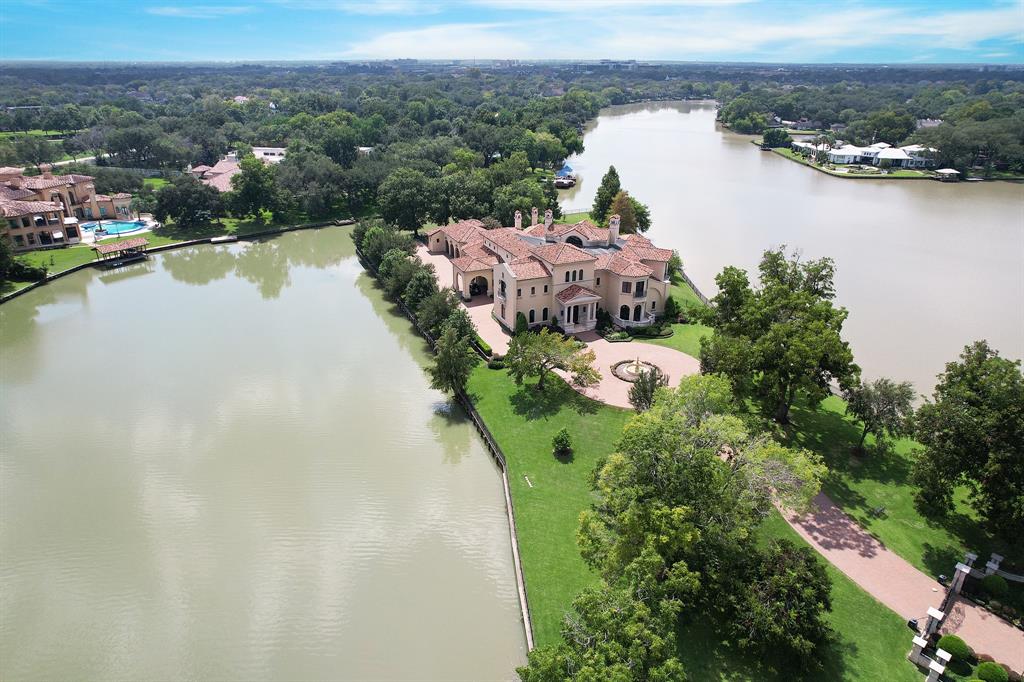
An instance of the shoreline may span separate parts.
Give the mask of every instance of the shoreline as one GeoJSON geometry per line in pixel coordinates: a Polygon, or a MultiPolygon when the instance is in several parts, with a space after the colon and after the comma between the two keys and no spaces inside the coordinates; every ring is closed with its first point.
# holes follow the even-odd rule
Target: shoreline
{"type": "MultiPolygon", "coordinates": [[[[236,237],[238,241],[249,239],[255,239],[295,231],[328,227],[353,225],[357,222],[354,218],[339,220],[333,220],[287,226],[238,235],[231,235],[236,237]]],[[[49,274],[42,279],[0,296],[0,305],[26,293],[63,277],[88,268],[96,267],[102,261],[95,260],[79,264],[58,272],[49,274]]],[[[225,233],[191,240],[187,240],[156,246],[147,250],[146,254],[157,253],[192,246],[207,244],[217,245],[216,240],[229,235],[225,233]]],[[[144,238],[145,233],[140,233],[131,236],[140,236],[144,238]]]]}

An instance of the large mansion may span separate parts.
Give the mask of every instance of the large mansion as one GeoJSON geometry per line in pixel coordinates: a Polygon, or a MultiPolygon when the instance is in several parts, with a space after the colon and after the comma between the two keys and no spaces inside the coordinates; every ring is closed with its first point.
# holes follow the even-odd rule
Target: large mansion
{"type": "Polygon", "coordinates": [[[94,177],[74,174],[54,175],[48,166],[44,166],[40,176],[24,176],[22,168],[0,167],[0,213],[4,221],[0,225],[0,236],[9,238],[16,251],[78,243],[81,239],[79,219],[127,219],[131,217],[130,203],[132,195],[125,193],[109,195],[95,194],[94,177]]]}
{"type": "Polygon", "coordinates": [[[653,322],[656,314],[663,310],[668,294],[667,265],[673,251],[654,247],[650,240],[638,234],[619,235],[619,216],[611,216],[608,228],[600,228],[586,220],[573,224],[554,224],[551,210],[546,211],[543,223],[538,223],[537,211],[534,207],[531,226],[523,228],[521,212],[515,212],[515,227],[486,229],[480,220],[465,220],[428,231],[428,248],[431,253],[447,253],[453,268],[453,281],[465,300],[482,294],[493,298],[493,316],[507,329],[514,329],[517,314],[521,312],[530,326],[556,323],[570,334],[595,329],[598,309],[606,309],[614,323],[623,327],[645,326],[653,322]]]}

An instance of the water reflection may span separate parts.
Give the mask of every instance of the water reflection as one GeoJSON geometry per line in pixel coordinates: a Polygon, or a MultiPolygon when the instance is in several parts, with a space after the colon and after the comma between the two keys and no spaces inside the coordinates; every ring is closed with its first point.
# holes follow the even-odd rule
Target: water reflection
{"type": "Polygon", "coordinates": [[[350,230],[296,233],[252,245],[207,246],[164,253],[136,272],[79,272],[0,307],[0,520],[0,679],[511,679],[525,657],[500,479],[468,420],[429,385],[423,372],[427,351],[351,258],[350,230]]]}
{"type": "Polygon", "coordinates": [[[309,239],[298,240],[285,238],[289,233],[265,237],[255,241],[244,241],[236,244],[213,247],[206,245],[165,252],[160,255],[165,267],[175,280],[199,286],[234,275],[255,285],[264,299],[278,299],[283,290],[291,284],[290,273],[293,266],[302,266],[322,269],[338,265],[344,259],[355,254],[350,229],[328,228],[309,232],[309,239]]]}

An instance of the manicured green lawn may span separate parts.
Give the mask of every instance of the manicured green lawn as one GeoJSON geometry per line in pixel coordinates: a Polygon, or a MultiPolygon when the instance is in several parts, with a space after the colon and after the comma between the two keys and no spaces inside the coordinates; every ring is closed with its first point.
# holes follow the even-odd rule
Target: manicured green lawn
{"type": "MultiPolygon", "coordinates": [[[[517,387],[506,372],[479,367],[474,371],[467,390],[507,457],[523,566],[537,645],[558,641],[560,624],[576,593],[597,579],[581,558],[575,541],[579,514],[593,502],[589,481],[597,460],[611,452],[632,412],[601,405],[580,396],[561,381],[553,381],[545,394],[539,394],[533,384],[517,387]],[[570,460],[560,460],[551,455],[551,437],[563,426],[569,430],[576,450],[570,460]]],[[[914,668],[902,658],[909,649],[909,633],[899,617],[869,596],[837,570],[827,566],[833,581],[834,611],[830,619],[841,634],[840,642],[827,652],[825,670],[806,679],[889,680],[915,680],[914,668]]],[[[794,671],[773,672],[732,647],[712,624],[700,619],[681,628],[680,650],[691,680],[733,680],[794,679],[794,671]]],[[[803,542],[778,514],[771,515],[762,529],[764,540],[779,536],[803,542]]]]}
{"type": "Polygon", "coordinates": [[[53,274],[94,260],[95,253],[90,246],[79,246],[41,251],[32,251],[18,257],[33,265],[45,267],[49,273],[53,274]]]}
{"type": "MultiPolygon", "coordinates": [[[[832,611],[828,619],[837,634],[836,639],[823,653],[821,669],[805,671],[783,665],[776,667],[738,650],[716,624],[701,620],[684,624],[679,631],[679,652],[689,679],[728,682],[779,682],[797,679],[826,681],[845,680],[885,680],[889,682],[913,682],[922,680],[924,676],[904,658],[910,647],[911,632],[900,617],[862,590],[842,573],[818,555],[832,581],[832,611]]],[[[807,543],[774,511],[761,526],[759,541],[766,542],[775,538],[786,539],[804,547],[807,543]]]]}
{"type": "Polygon", "coordinates": [[[566,224],[574,224],[583,220],[592,220],[589,212],[579,212],[575,213],[564,214],[562,218],[560,218],[558,222],[566,224]]]}
{"type": "Polygon", "coordinates": [[[562,618],[576,594],[597,579],[581,558],[575,541],[580,512],[589,507],[592,501],[589,479],[598,460],[612,452],[632,412],[599,404],[583,397],[557,378],[550,382],[544,394],[539,393],[532,383],[518,387],[504,370],[492,370],[480,365],[473,373],[467,391],[507,458],[520,547],[536,641],[540,645],[558,641],[562,618]],[[551,438],[563,426],[569,431],[575,449],[571,459],[558,459],[552,453],[551,438]]]}
{"type": "Polygon", "coordinates": [[[705,305],[690,286],[677,274],[673,274],[672,281],[669,290],[669,295],[677,300],[683,310],[687,310],[694,307],[699,307],[705,305]]]}
{"type": "Polygon", "coordinates": [[[699,357],[700,351],[700,338],[712,334],[712,328],[699,324],[677,324],[672,324],[673,335],[667,338],[651,339],[639,337],[634,337],[634,342],[642,342],[669,347],[694,357],[699,357]]]}
{"type": "Polygon", "coordinates": [[[152,188],[153,190],[157,190],[166,185],[169,184],[167,180],[163,178],[157,177],[150,178],[143,178],[143,185],[152,188]]]}
{"type": "Polygon", "coordinates": [[[828,397],[817,410],[799,404],[792,411],[792,423],[785,433],[790,442],[820,453],[830,469],[824,484],[824,492],[848,514],[892,550],[929,575],[951,575],[957,561],[962,561],[965,550],[974,551],[985,559],[990,551],[997,551],[1009,558],[1020,559],[1024,552],[988,535],[966,498],[966,491],[962,489],[957,494],[955,512],[940,522],[930,522],[917,511],[913,501],[915,490],[909,479],[915,449],[922,447],[911,439],[902,439],[880,448],[869,435],[863,455],[855,454],[854,448],[860,436],[860,425],[845,414],[845,403],[838,397],[828,397]]]}

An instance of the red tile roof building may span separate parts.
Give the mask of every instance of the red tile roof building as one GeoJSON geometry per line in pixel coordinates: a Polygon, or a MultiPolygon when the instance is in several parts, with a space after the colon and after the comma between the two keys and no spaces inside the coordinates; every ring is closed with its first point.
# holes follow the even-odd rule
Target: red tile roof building
{"type": "Polygon", "coordinates": [[[20,168],[0,167],[0,238],[8,238],[16,252],[78,243],[81,238],[78,220],[117,219],[130,219],[132,215],[130,205],[131,195],[126,193],[110,195],[95,194],[94,177],[77,174],[54,175],[50,166],[44,165],[39,176],[26,176],[20,168]]]}
{"type": "Polygon", "coordinates": [[[649,239],[640,235],[619,235],[619,216],[612,216],[608,228],[600,228],[586,220],[571,224],[555,224],[550,210],[545,213],[544,222],[537,222],[535,210],[533,225],[523,228],[521,215],[517,211],[514,226],[487,230],[481,221],[473,219],[433,228],[427,232],[428,249],[433,253],[444,253],[450,258],[455,286],[466,299],[480,294],[493,298],[493,316],[509,329],[514,329],[517,314],[522,313],[530,326],[556,323],[571,334],[595,328],[598,308],[606,310],[616,324],[626,327],[648,325],[663,310],[668,294],[667,265],[673,251],[655,247],[649,239]]]}

